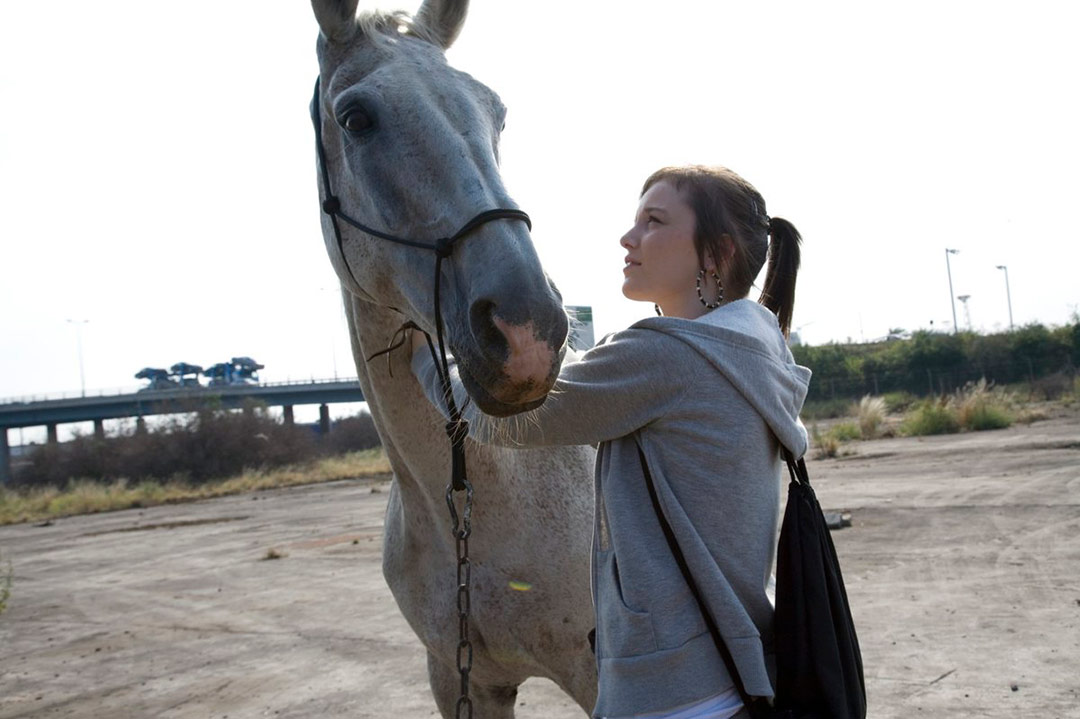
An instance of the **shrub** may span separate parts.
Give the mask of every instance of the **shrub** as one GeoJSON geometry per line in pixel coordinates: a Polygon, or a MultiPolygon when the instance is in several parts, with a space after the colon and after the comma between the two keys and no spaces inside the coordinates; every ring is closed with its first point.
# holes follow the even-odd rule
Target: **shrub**
{"type": "Polygon", "coordinates": [[[862,439],[874,439],[880,435],[886,412],[886,404],[884,398],[866,395],[854,406],[854,412],[857,419],[859,433],[862,439]]]}
{"type": "Polygon", "coordinates": [[[919,436],[954,433],[959,431],[960,427],[959,423],[948,405],[947,400],[929,399],[915,405],[907,414],[901,426],[901,433],[910,436],[919,436]]]}
{"type": "Polygon", "coordinates": [[[839,442],[851,441],[860,439],[862,435],[859,426],[852,422],[843,422],[835,425],[829,430],[829,435],[839,442]]]}
{"type": "Polygon", "coordinates": [[[1058,398],[1057,402],[1066,407],[1070,407],[1080,401],[1080,373],[1077,373],[1069,383],[1067,387],[1058,398]]]}
{"type": "MultiPolygon", "coordinates": [[[[1051,328],[1033,325],[993,334],[913,332],[909,339],[867,343],[834,344],[813,347],[800,345],[791,348],[797,362],[810,368],[815,373],[806,396],[810,405],[840,397],[854,401],[863,395],[902,392],[922,395],[950,391],[982,376],[1001,384],[1023,382],[1032,383],[1037,394],[1054,395],[1063,388],[1059,380],[1052,379],[1043,385],[1039,379],[1062,372],[1071,378],[1080,364],[1080,316],[1074,315],[1070,324],[1051,328]]],[[[913,402],[900,395],[887,400],[891,412],[905,412],[913,402]]]]}
{"type": "Polygon", "coordinates": [[[804,405],[801,414],[805,419],[814,420],[832,419],[845,416],[848,412],[850,407],[850,400],[845,398],[838,398],[836,399],[809,401],[804,405]]]}
{"type": "MultiPolygon", "coordinates": [[[[378,446],[378,438],[369,414],[335,422],[328,436],[320,439],[307,426],[284,424],[270,415],[264,407],[250,406],[240,413],[218,408],[203,408],[191,413],[173,416],[148,432],[132,429],[104,440],[84,435],[64,444],[44,445],[31,454],[28,462],[15,473],[14,485],[25,486],[66,488],[72,480],[90,480],[101,483],[127,478],[136,484],[147,479],[165,480],[176,479],[196,485],[240,474],[246,470],[267,469],[312,461],[320,457],[378,446]]],[[[91,497],[88,489],[77,488],[73,495],[82,495],[80,500],[68,497],[64,500],[88,507],[100,499],[91,497]]]]}
{"type": "Polygon", "coordinates": [[[1013,417],[1002,408],[991,406],[977,408],[967,417],[963,426],[967,429],[978,431],[1007,428],[1013,423],[1013,417]]]}
{"type": "Polygon", "coordinates": [[[1051,401],[1065,398],[1075,391],[1075,378],[1067,372],[1058,372],[1037,379],[1029,384],[1029,393],[1030,399],[1038,401],[1051,401]]]}
{"type": "Polygon", "coordinates": [[[994,388],[983,378],[979,382],[969,383],[952,398],[957,420],[961,427],[974,431],[1006,428],[1013,424],[1014,418],[1011,409],[1013,402],[1012,397],[1003,390],[994,388]]]}
{"type": "Polygon", "coordinates": [[[815,423],[811,429],[811,435],[812,443],[815,449],[815,458],[820,459],[836,457],[838,453],[840,445],[840,441],[831,434],[822,435],[815,423]]]}
{"type": "Polygon", "coordinates": [[[919,400],[915,395],[907,391],[897,391],[884,394],[882,398],[884,402],[887,413],[902,413],[906,411],[919,400]]]}
{"type": "Polygon", "coordinates": [[[326,449],[333,454],[343,454],[349,452],[367,450],[382,446],[371,414],[367,412],[362,412],[354,416],[340,419],[333,422],[330,432],[325,441],[326,449]]]}

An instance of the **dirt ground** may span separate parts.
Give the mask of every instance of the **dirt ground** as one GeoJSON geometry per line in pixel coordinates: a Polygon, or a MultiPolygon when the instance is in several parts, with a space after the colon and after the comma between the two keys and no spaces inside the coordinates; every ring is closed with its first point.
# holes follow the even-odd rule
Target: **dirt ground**
{"type": "MultiPolygon", "coordinates": [[[[186,504],[63,519],[46,526],[0,526],[0,555],[11,560],[15,576],[9,608],[0,618],[0,717],[138,718],[279,717],[436,717],[427,685],[423,650],[397,611],[380,573],[380,538],[387,483],[372,480],[339,482],[186,504]],[[266,560],[269,549],[285,556],[266,560]]],[[[1080,717],[1080,414],[1074,411],[1026,426],[974,434],[855,443],[855,456],[809,463],[823,506],[850,511],[854,526],[834,532],[864,653],[871,717],[1080,717]]],[[[562,719],[584,715],[550,682],[530,679],[519,694],[519,718],[562,719]]]]}

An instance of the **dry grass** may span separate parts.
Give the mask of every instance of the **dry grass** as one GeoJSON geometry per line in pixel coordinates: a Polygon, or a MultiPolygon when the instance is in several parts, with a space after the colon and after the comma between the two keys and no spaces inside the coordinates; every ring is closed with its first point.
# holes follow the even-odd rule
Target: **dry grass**
{"type": "Polygon", "coordinates": [[[908,436],[921,436],[956,433],[960,428],[954,413],[948,405],[947,400],[936,398],[930,398],[918,403],[906,414],[900,429],[902,434],[908,436]]]}
{"type": "MultiPolygon", "coordinates": [[[[1049,419],[1052,415],[1047,407],[1033,406],[1022,406],[1016,413],[1015,419],[1017,423],[1024,424],[1030,424],[1037,421],[1041,421],[1049,419]]],[[[1070,404],[1062,404],[1069,408],[1070,404]]]]}
{"type": "Polygon", "coordinates": [[[960,426],[968,430],[977,431],[1010,427],[1014,420],[1013,408],[1016,404],[1015,397],[1002,389],[987,383],[985,378],[976,383],[970,383],[954,394],[950,403],[960,426]]]}
{"type": "Polygon", "coordinates": [[[164,481],[146,480],[133,485],[123,478],[108,484],[84,480],[71,481],[64,489],[52,488],[9,490],[0,488],[0,524],[45,520],[58,517],[194,500],[267,489],[338,480],[373,476],[390,473],[389,463],[382,449],[378,448],[267,470],[245,470],[242,474],[225,480],[194,485],[176,479],[164,481]]]}
{"type": "Polygon", "coordinates": [[[824,432],[820,431],[816,423],[811,426],[811,445],[814,450],[814,457],[818,459],[832,458],[853,454],[853,450],[844,450],[845,441],[858,438],[858,430],[854,423],[847,422],[836,425],[824,432]]]}
{"type": "Polygon", "coordinates": [[[853,413],[856,418],[861,438],[867,440],[876,438],[880,436],[886,415],[886,402],[884,398],[865,395],[853,408],[853,413]]]}

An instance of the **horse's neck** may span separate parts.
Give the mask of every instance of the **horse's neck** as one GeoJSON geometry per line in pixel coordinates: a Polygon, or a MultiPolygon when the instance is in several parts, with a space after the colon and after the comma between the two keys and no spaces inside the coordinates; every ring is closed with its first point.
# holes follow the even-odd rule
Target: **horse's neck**
{"type": "Polygon", "coordinates": [[[367,361],[372,354],[386,349],[406,318],[396,311],[349,296],[347,311],[354,358],[363,392],[406,503],[413,507],[417,503],[432,506],[441,518],[443,512],[442,497],[449,471],[449,441],[445,434],[445,420],[426,398],[411,371],[411,349],[408,343],[390,352],[367,361]]]}

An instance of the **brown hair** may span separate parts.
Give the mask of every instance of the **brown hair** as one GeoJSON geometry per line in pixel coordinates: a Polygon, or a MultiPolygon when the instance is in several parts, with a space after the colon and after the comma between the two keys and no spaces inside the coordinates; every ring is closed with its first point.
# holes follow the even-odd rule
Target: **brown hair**
{"type": "Polygon", "coordinates": [[[663,168],[653,173],[644,184],[642,195],[658,182],[667,181],[682,195],[693,211],[696,219],[694,242],[702,268],[707,251],[717,262],[727,299],[741,299],[748,295],[754,280],[768,258],[768,266],[763,290],[758,301],[777,315],[781,330],[786,337],[790,331],[797,271],[799,267],[801,236],[791,223],[781,218],[767,216],[764,198],[752,185],[734,172],[724,167],[686,166],[663,168]]]}

